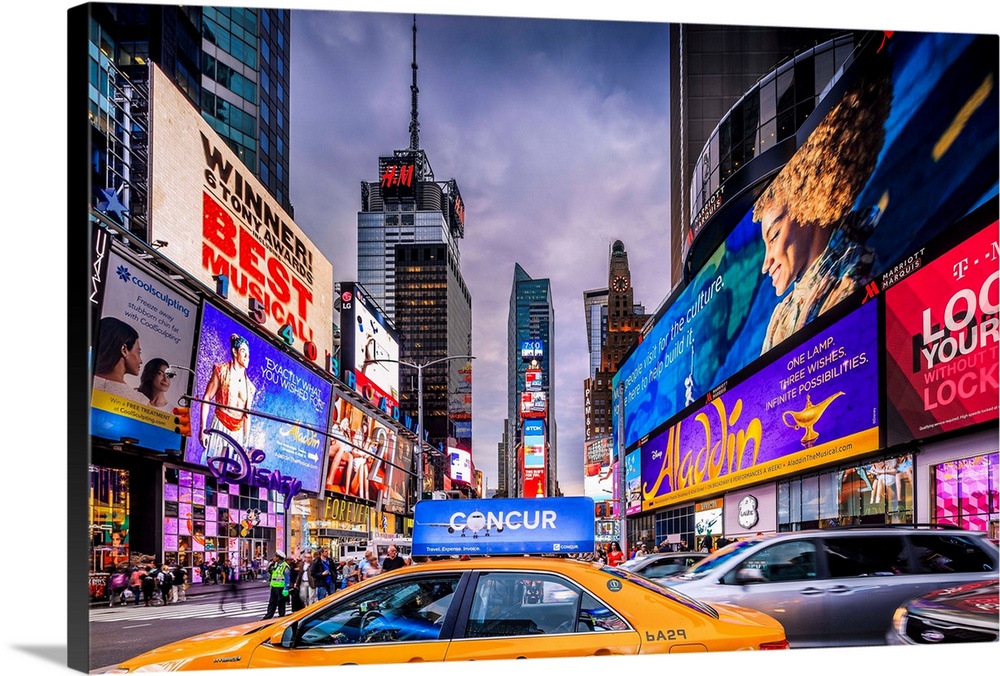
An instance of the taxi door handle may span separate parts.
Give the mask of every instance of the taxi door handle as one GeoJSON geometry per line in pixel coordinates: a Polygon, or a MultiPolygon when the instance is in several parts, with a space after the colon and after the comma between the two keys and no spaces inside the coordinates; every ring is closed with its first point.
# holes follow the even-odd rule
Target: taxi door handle
{"type": "Polygon", "coordinates": [[[594,656],[608,656],[612,654],[610,650],[606,648],[602,648],[595,651],[594,656]]]}
{"type": "Polygon", "coordinates": [[[813,587],[806,587],[801,590],[801,594],[808,596],[819,595],[823,593],[824,590],[813,587]]]}
{"type": "Polygon", "coordinates": [[[829,592],[833,594],[843,594],[851,592],[853,590],[849,587],[844,585],[837,585],[829,589],[829,592]]]}

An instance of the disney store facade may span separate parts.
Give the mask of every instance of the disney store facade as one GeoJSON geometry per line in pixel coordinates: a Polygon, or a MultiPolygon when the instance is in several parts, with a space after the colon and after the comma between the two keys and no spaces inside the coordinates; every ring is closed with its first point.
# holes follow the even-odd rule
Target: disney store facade
{"type": "Polygon", "coordinates": [[[794,138],[795,147],[773,146],[733,173],[687,254],[689,275],[644,330],[643,338],[620,366],[614,382],[615,448],[625,458],[624,485],[629,542],[659,542],[681,533],[694,540],[742,537],[758,533],[876,523],[943,523],[998,534],[1000,511],[997,447],[1000,260],[997,187],[997,92],[982,90],[983,81],[996,81],[996,37],[875,33],[863,39],[794,138]],[[961,110],[965,125],[949,127],[961,110]],[[916,78],[924,87],[905,87],[916,78]]]}

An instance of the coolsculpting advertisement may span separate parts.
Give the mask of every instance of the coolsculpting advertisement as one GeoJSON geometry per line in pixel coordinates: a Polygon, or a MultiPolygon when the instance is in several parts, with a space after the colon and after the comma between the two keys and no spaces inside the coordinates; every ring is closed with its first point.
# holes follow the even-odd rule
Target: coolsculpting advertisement
{"type": "Polygon", "coordinates": [[[327,447],[325,434],[329,418],[331,384],[279,350],[269,342],[211,305],[204,304],[193,396],[203,402],[191,402],[192,435],[188,441],[185,456],[187,462],[206,466],[220,479],[224,477],[227,482],[269,487],[286,497],[286,508],[299,490],[318,491],[327,447]],[[258,416],[252,412],[260,412],[270,417],[258,416]]]}
{"type": "Polygon", "coordinates": [[[127,440],[137,446],[154,450],[181,449],[181,436],[175,432],[173,409],[179,396],[186,393],[194,332],[197,320],[197,306],[157,276],[114,252],[109,252],[101,315],[95,337],[91,410],[91,433],[114,441],[127,440]],[[183,369],[171,370],[170,365],[182,365],[183,369]]]}
{"type": "Polygon", "coordinates": [[[623,396],[625,412],[624,447],[631,448],[650,432],[844,299],[863,296],[866,284],[997,192],[996,173],[998,158],[995,40],[989,37],[895,33],[879,50],[860,59],[844,77],[845,92],[762,194],[752,208],[625,361],[614,378],[614,397],[623,396]]]}
{"type": "Polygon", "coordinates": [[[890,446],[951,431],[998,418],[998,362],[1000,283],[998,224],[995,222],[959,246],[888,289],[885,294],[886,304],[887,389],[890,412],[887,441],[890,446]]]}
{"type": "Polygon", "coordinates": [[[595,548],[594,501],[587,497],[449,500],[424,500],[416,503],[411,552],[416,555],[482,555],[592,552],[595,548]]]}
{"type": "Polygon", "coordinates": [[[642,510],[674,503],[760,481],[785,473],[822,465],[878,449],[879,407],[878,403],[877,304],[870,302],[783,356],[641,446],[642,510]]]}

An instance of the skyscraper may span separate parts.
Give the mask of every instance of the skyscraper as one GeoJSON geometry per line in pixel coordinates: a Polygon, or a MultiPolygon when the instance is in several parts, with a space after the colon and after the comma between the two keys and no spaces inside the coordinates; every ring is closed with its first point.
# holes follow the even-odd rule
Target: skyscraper
{"type": "MultiPolygon", "coordinates": [[[[410,146],[379,158],[378,180],[361,183],[362,206],[358,214],[358,280],[397,327],[401,336],[400,359],[422,365],[443,358],[472,354],[472,297],[462,274],[458,240],[464,237],[464,205],[455,180],[437,181],[425,152],[419,145],[416,28],[414,20],[411,97],[410,146]]],[[[429,443],[436,448],[454,446],[471,452],[471,364],[458,358],[428,367],[423,374],[424,427],[429,443]]],[[[400,371],[400,409],[417,420],[416,372],[400,371]]],[[[437,455],[432,488],[441,490],[446,471],[446,464],[437,455]]]]}
{"type": "Polygon", "coordinates": [[[553,370],[555,362],[554,345],[555,318],[550,280],[532,278],[515,262],[508,320],[508,446],[505,460],[508,497],[559,496],[557,469],[557,429],[553,404],[555,397],[553,370]]]}
{"type": "Polygon", "coordinates": [[[289,199],[289,10],[106,3],[86,5],[88,25],[77,27],[89,35],[89,115],[91,124],[92,204],[100,211],[144,240],[148,232],[148,172],[149,62],[157,63],[290,215],[294,215],[289,199]]]}

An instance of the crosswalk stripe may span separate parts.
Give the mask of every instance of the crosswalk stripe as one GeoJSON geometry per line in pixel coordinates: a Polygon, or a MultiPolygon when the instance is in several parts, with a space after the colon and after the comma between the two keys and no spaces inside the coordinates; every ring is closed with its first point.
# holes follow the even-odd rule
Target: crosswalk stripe
{"type": "Polygon", "coordinates": [[[151,619],[175,619],[221,617],[248,617],[260,619],[266,611],[268,601],[246,601],[244,607],[240,607],[239,601],[230,601],[224,605],[225,610],[219,610],[218,601],[200,603],[193,603],[189,601],[165,606],[137,606],[131,605],[127,607],[117,606],[113,608],[105,606],[90,609],[90,622],[130,622],[151,619]]]}

